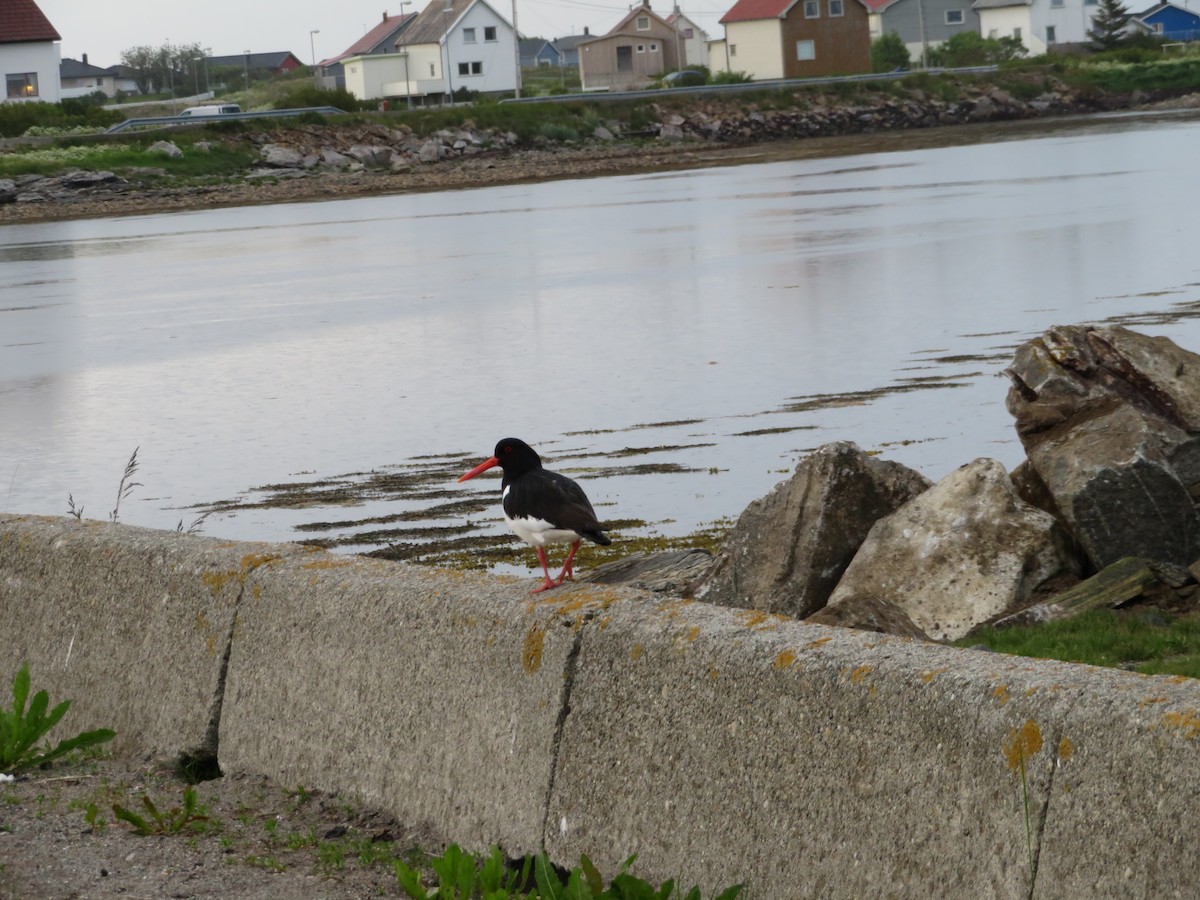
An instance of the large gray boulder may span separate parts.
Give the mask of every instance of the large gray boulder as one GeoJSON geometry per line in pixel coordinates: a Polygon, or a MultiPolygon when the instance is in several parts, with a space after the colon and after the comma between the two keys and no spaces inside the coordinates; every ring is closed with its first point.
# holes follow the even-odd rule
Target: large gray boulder
{"type": "Polygon", "coordinates": [[[1168,339],[1151,337],[1117,326],[1057,326],[1018,348],[1008,374],[1012,382],[1007,401],[1031,468],[1053,502],[1053,509],[1080,543],[1097,571],[1126,556],[1136,556],[1186,566],[1200,558],[1200,521],[1195,502],[1200,493],[1200,357],[1180,348],[1168,339]]]}
{"type": "Polygon", "coordinates": [[[874,523],[930,487],[930,480],[901,464],[871,457],[851,442],[838,442],[823,446],[799,462],[791,479],[776,486],[770,494],[750,504],[741,515],[711,569],[696,586],[695,598],[722,605],[759,609],[803,618],[822,607],[874,523]]]}
{"type": "MultiPolygon", "coordinates": [[[[991,459],[977,459],[952,473],[930,489],[875,524],[828,601],[829,616],[834,615],[833,608],[845,603],[873,607],[881,600],[905,612],[919,630],[936,640],[953,640],[965,635],[976,625],[1026,602],[1039,586],[1057,576],[1079,572],[1068,535],[1051,515],[1022,501],[1002,465],[991,459]]],[[[838,624],[854,626],[843,618],[838,624]]]]}

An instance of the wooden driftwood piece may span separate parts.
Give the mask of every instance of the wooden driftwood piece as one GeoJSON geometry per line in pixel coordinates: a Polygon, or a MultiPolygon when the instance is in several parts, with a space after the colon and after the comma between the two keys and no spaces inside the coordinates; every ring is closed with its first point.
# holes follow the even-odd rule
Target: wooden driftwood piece
{"type": "Polygon", "coordinates": [[[1116,607],[1138,596],[1148,587],[1158,582],[1158,578],[1144,559],[1137,557],[1125,557],[1115,562],[1085,581],[1046,600],[991,623],[996,629],[1037,624],[1072,617],[1101,606],[1116,607]]]}

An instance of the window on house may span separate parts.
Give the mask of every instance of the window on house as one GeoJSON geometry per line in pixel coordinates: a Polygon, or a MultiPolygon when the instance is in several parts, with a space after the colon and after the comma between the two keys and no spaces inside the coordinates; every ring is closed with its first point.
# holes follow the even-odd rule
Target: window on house
{"type": "Polygon", "coordinates": [[[728,45],[729,56],[732,57],[736,56],[737,50],[737,45],[733,44],[728,45]]]}
{"type": "Polygon", "coordinates": [[[626,46],[620,46],[616,48],[617,58],[617,70],[620,72],[633,70],[633,46],[626,46]]]}
{"type": "Polygon", "coordinates": [[[37,73],[32,72],[28,73],[16,73],[6,75],[7,98],[27,98],[39,96],[37,73]]]}
{"type": "Polygon", "coordinates": [[[685,28],[681,30],[682,37],[687,40],[690,40],[694,38],[694,28],[685,28]]]}
{"type": "Polygon", "coordinates": [[[636,49],[637,53],[644,53],[645,51],[645,45],[637,45],[636,49]]]}
{"type": "Polygon", "coordinates": [[[658,45],[655,43],[650,43],[649,48],[650,52],[657,52],[658,50],[658,45]]]}
{"type": "Polygon", "coordinates": [[[1012,36],[1018,41],[1022,40],[1022,30],[1019,26],[1013,29],[1012,36]]]}
{"type": "Polygon", "coordinates": [[[1046,33],[1046,44],[1052,44],[1056,43],[1056,31],[1055,26],[1047,26],[1046,33]]]}
{"type": "Polygon", "coordinates": [[[640,31],[649,30],[650,28],[650,20],[648,16],[639,16],[636,20],[636,29],[640,31]]]}
{"type": "Polygon", "coordinates": [[[815,60],[815,43],[811,40],[802,40],[797,42],[796,46],[797,50],[797,59],[801,61],[815,60]]]}
{"type": "Polygon", "coordinates": [[[843,0],[829,0],[828,5],[828,13],[830,17],[840,17],[844,16],[844,7],[843,0]]]}
{"type": "Polygon", "coordinates": [[[1159,22],[1153,24],[1152,27],[1154,34],[1162,35],[1164,31],[1163,23],[1159,22]]]}
{"type": "Polygon", "coordinates": [[[1064,5],[1064,0],[1051,0],[1050,5],[1053,8],[1062,8],[1064,5]]]}
{"type": "Polygon", "coordinates": [[[463,28],[463,42],[471,44],[476,43],[476,32],[475,28],[463,28]]]}
{"type": "Polygon", "coordinates": [[[482,75],[482,62],[475,61],[473,62],[462,62],[458,63],[458,72],[460,76],[478,75],[482,75]]]}
{"type": "Polygon", "coordinates": [[[950,9],[945,11],[944,22],[948,25],[960,25],[964,23],[965,15],[963,10],[958,10],[950,9]]]}
{"type": "Polygon", "coordinates": [[[804,5],[804,17],[807,19],[812,19],[819,18],[820,14],[820,5],[819,0],[805,0],[804,5]]]}
{"type": "Polygon", "coordinates": [[[497,30],[495,26],[484,26],[484,38],[485,42],[495,42],[497,39],[497,30]]]}
{"type": "Polygon", "coordinates": [[[429,66],[430,74],[431,78],[435,77],[435,64],[431,62],[429,66]]]}

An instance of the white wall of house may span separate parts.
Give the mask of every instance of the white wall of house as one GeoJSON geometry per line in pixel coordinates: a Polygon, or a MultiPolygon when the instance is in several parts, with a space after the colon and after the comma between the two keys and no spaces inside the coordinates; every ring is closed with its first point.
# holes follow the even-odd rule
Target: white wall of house
{"type": "Polygon", "coordinates": [[[447,36],[444,48],[448,62],[448,73],[452,91],[464,88],[485,93],[514,91],[516,87],[516,44],[512,26],[486,4],[478,3],[470,7],[447,36]],[[485,41],[485,29],[490,27],[496,30],[496,40],[485,41]]]}
{"type": "Polygon", "coordinates": [[[712,73],[732,71],[727,60],[727,45],[724,39],[707,41],[707,51],[709,59],[709,66],[712,73]]]}
{"type": "Polygon", "coordinates": [[[1040,40],[1043,46],[1052,45],[1048,39],[1049,29],[1053,28],[1054,43],[1082,43],[1090,39],[1087,33],[1093,26],[1091,21],[1098,10],[1098,3],[1081,0],[1056,0],[1039,0],[1035,0],[1031,10],[1031,31],[1034,38],[1040,40]]]}
{"type": "Polygon", "coordinates": [[[444,58],[441,46],[437,44],[420,44],[398,48],[399,66],[399,78],[383,85],[383,92],[380,96],[392,97],[432,95],[447,93],[443,70],[444,58]],[[403,61],[403,52],[409,55],[407,71],[403,61]],[[406,71],[409,81],[407,85],[404,80],[406,71]]]}
{"type": "Polygon", "coordinates": [[[1033,25],[1031,15],[1031,7],[1022,5],[990,9],[979,9],[980,21],[980,30],[983,37],[1000,38],[1018,36],[1031,55],[1040,55],[1046,51],[1045,41],[1033,34],[1033,25]]]}
{"type": "Polygon", "coordinates": [[[343,65],[346,90],[360,100],[378,99],[387,96],[383,87],[390,82],[403,81],[404,75],[404,58],[399,54],[371,54],[367,55],[348,57],[342,60],[343,65]]]}
{"type": "Polygon", "coordinates": [[[61,59],[59,43],[51,42],[0,44],[0,68],[5,76],[5,92],[0,97],[0,101],[9,102],[36,101],[58,103],[61,98],[60,78],[59,73],[61,59]],[[9,77],[18,78],[28,74],[36,75],[36,93],[8,96],[9,77]]]}
{"type": "Polygon", "coordinates": [[[776,19],[729,23],[726,27],[726,43],[728,51],[730,70],[744,72],[757,81],[783,78],[782,40],[781,23],[776,19]]]}

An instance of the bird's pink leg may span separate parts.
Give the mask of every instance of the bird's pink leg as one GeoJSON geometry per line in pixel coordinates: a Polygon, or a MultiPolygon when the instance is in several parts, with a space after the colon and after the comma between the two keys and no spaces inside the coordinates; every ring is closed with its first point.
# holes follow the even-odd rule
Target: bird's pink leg
{"type": "Polygon", "coordinates": [[[564,566],[555,583],[557,585],[561,585],[564,580],[573,580],[573,559],[580,545],[581,541],[572,542],[571,548],[564,564],[564,566]]]}
{"type": "Polygon", "coordinates": [[[532,593],[539,593],[553,588],[561,584],[561,579],[557,583],[552,580],[549,574],[548,568],[548,564],[544,549],[541,547],[537,547],[537,553],[544,572],[544,581],[542,585],[534,589],[532,593]]]}

